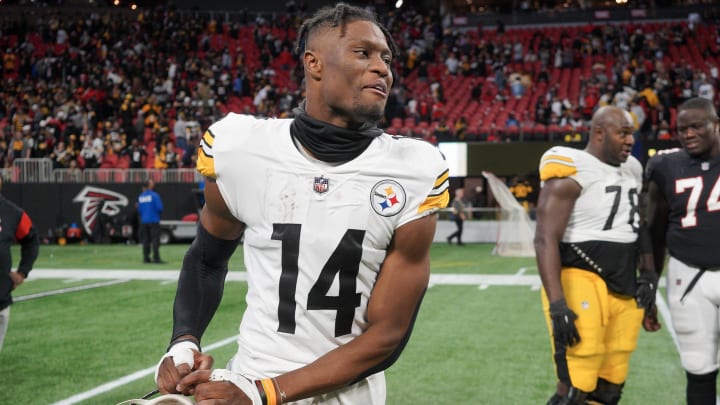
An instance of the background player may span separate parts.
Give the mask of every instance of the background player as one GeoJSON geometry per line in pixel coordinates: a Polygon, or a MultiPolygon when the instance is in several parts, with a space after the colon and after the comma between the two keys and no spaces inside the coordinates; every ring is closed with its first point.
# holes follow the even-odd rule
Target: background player
{"type": "Polygon", "coordinates": [[[649,160],[646,172],[646,181],[648,201],[648,218],[653,240],[657,276],[662,273],[665,257],[666,246],[669,251],[667,297],[674,329],[677,335],[682,364],[686,371],[687,382],[686,395],[688,405],[716,404],[716,382],[718,371],[718,349],[720,310],[720,252],[718,245],[720,225],[720,124],[713,103],[705,98],[692,98],[678,107],[677,135],[682,147],[666,153],[659,153],[649,160]]]}
{"type": "Polygon", "coordinates": [[[649,307],[655,294],[656,282],[653,277],[650,249],[646,244],[643,257],[644,271],[636,291],[637,241],[639,224],[638,195],[642,185],[642,167],[630,154],[633,144],[633,123],[628,113],[616,107],[608,106],[599,109],[592,118],[588,144],[585,150],[554,146],[544,154],[540,163],[540,177],[544,183],[539,196],[535,242],[536,257],[543,286],[542,302],[551,336],[558,382],[557,391],[547,404],[584,404],[587,399],[604,404],[618,404],[627,375],[630,357],[635,348],[643,313],[638,304],[649,307]]]}
{"type": "Polygon", "coordinates": [[[437,210],[448,205],[448,168],[438,149],[425,142],[383,134],[374,124],[382,117],[393,78],[389,65],[396,48],[389,34],[368,11],[342,4],[320,10],[301,26],[298,37],[307,87],[305,109],[296,110],[296,119],[269,120],[233,114],[212,125],[204,136],[197,169],[207,177],[198,233],[185,258],[176,292],[172,345],[158,368],[157,381],[160,391],[192,393],[197,400],[216,398],[235,403],[279,403],[313,397],[301,403],[346,404],[381,404],[385,402],[385,383],[382,371],[396,360],[407,340],[429,279],[429,251],[435,231],[437,210]],[[244,231],[244,257],[248,274],[247,307],[240,326],[238,351],[226,369],[210,370],[212,358],[198,352],[200,340],[221,299],[227,263],[244,231]]]}

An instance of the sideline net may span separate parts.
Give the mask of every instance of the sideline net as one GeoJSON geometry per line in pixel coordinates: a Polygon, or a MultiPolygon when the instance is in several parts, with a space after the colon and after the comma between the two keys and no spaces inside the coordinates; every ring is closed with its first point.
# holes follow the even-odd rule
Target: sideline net
{"type": "Polygon", "coordinates": [[[518,202],[505,184],[493,174],[489,172],[483,171],[482,174],[487,179],[489,187],[500,207],[500,216],[498,219],[498,229],[496,243],[493,253],[500,256],[527,257],[535,257],[533,241],[534,235],[534,224],[530,219],[526,211],[518,202]]]}

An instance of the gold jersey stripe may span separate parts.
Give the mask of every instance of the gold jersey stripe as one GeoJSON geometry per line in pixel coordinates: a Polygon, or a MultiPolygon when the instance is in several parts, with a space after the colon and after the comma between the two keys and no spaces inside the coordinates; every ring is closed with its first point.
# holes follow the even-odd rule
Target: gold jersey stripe
{"type": "Polygon", "coordinates": [[[205,132],[203,135],[202,140],[207,143],[209,147],[212,147],[214,140],[215,137],[209,129],[205,131],[205,132]]]}
{"type": "Polygon", "coordinates": [[[438,176],[433,187],[436,188],[443,184],[449,177],[449,169],[446,169],[445,171],[438,176]]]}
{"type": "Polygon", "coordinates": [[[214,135],[208,128],[204,133],[201,139],[200,146],[198,149],[198,156],[196,166],[198,172],[207,177],[216,178],[216,174],[214,168],[214,159],[212,151],[212,147],[214,143],[214,135]]]}
{"type": "Polygon", "coordinates": [[[214,168],[214,160],[212,156],[208,156],[205,152],[205,149],[201,147],[198,150],[198,155],[196,165],[197,170],[204,176],[212,178],[216,178],[216,174],[214,168]]]}
{"type": "Polygon", "coordinates": [[[205,149],[206,154],[208,155],[212,155],[212,150],[214,142],[214,136],[208,129],[203,135],[201,139],[201,148],[205,149]]]}
{"type": "Polygon", "coordinates": [[[442,194],[435,196],[428,196],[422,204],[418,207],[418,213],[422,213],[431,210],[441,209],[447,207],[449,200],[449,193],[446,189],[442,194]]]}
{"type": "Polygon", "coordinates": [[[561,155],[548,155],[544,157],[543,156],[541,164],[549,160],[556,160],[563,161],[569,163],[574,163],[574,160],[570,157],[565,156],[561,155]]]}
{"type": "Polygon", "coordinates": [[[558,162],[545,162],[540,169],[540,180],[545,181],[552,178],[561,178],[573,176],[578,172],[576,166],[558,162]]]}

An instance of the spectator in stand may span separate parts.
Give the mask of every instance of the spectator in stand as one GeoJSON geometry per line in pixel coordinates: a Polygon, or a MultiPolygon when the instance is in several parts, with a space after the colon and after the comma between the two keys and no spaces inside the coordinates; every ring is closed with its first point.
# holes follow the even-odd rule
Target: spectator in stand
{"type": "Polygon", "coordinates": [[[448,56],[445,61],[445,65],[448,73],[449,74],[453,76],[457,75],[459,68],[460,62],[457,58],[455,52],[450,52],[448,56]]]}
{"type": "Polygon", "coordinates": [[[455,121],[454,126],[454,130],[455,138],[460,141],[461,141],[465,140],[467,128],[468,125],[465,116],[461,116],[455,121]]]}
{"type": "Polygon", "coordinates": [[[63,169],[68,167],[70,161],[75,159],[75,153],[70,145],[66,145],[65,143],[61,141],[56,146],[50,156],[53,161],[54,167],[55,168],[63,169]]]}
{"type": "Polygon", "coordinates": [[[129,157],[130,162],[129,164],[129,168],[134,169],[140,169],[145,167],[145,159],[147,158],[148,154],[144,146],[139,143],[138,139],[133,138],[128,146],[123,150],[122,154],[129,157]]]}
{"type": "Polygon", "coordinates": [[[84,143],[79,155],[83,162],[83,169],[91,169],[98,168],[100,164],[102,150],[99,151],[95,148],[93,140],[97,138],[92,137],[88,137],[84,143]]]}
{"type": "Polygon", "coordinates": [[[185,112],[180,111],[175,122],[173,126],[173,131],[175,138],[176,145],[180,148],[184,148],[187,142],[188,136],[186,116],[185,112]]]}
{"type": "Polygon", "coordinates": [[[438,122],[436,127],[434,131],[434,136],[438,142],[444,142],[453,141],[454,137],[451,129],[449,128],[444,120],[438,122]]]}
{"type": "Polygon", "coordinates": [[[181,161],[181,157],[176,151],[174,144],[171,140],[167,140],[161,147],[155,158],[155,163],[154,167],[157,169],[174,169],[179,167],[181,161]]]}
{"type": "Polygon", "coordinates": [[[522,83],[520,74],[516,74],[511,78],[511,82],[510,86],[511,94],[516,98],[522,98],[526,91],[526,86],[522,83]]]}
{"type": "Polygon", "coordinates": [[[200,140],[198,136],[192,135],[189,139],[183,152],[182,161],[182,167],[187,168],[191,168],[196,167],[196,164],[198,155],[198,151],[200,140]]]}
{"type": "Polygon", "coordinates": [[[519,128],[519,124],[520,124],[517,118],[513,112],[509,112],[507,120],[506,118],[505,126],[508,127],[514,127],[519,128]]]}
{"type": "Polygon", "coordinates": [[[710,83],[710,82],[706,77],[704,73],[700,73],[702,78],[700,83],[698,87],[697,94],[698,97],[704,98],[714,103],[715,95],[715,90],[714,85],[710,83]]]}

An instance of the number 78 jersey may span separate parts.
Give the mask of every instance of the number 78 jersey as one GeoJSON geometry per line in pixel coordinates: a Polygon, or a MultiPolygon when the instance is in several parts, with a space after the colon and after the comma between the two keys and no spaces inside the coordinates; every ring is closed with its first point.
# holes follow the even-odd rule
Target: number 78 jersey
{"type": "Polygon", "coordinates": [[[638,160],[631,156],[619,166],[612,166],[601,161],[586,151],[560,146],[556,146],[545,152],[540,161],[540,177],[543,182],[553,178],[572,178],[582,187],[581,195],[577,199],[562,241],[568,243],[595,241],[631,243],[636,241],[639,222],[638,200],[642,184],[642,167],[638,160]]]}
{"type": "MultiPolygon", "coordinates": [[[[415,139],[396,137],[384,134],[376,138],[361,155],[346,163],[333,165],[315,160],[299,151],[290,134],[291,119],[259,119],[249,116],[231,114],[211,126],[204,135],[198,160],[198,171],[216,179],[220,192],[231,213],[246,226],[243,249],[248,281],[247,307],[240,326],[239,347],[231,368],[259,377],[276,375],[310,363],[327,352],[359,336],[367,327],[366,309],[375,283],[396,229],[409,222],[431,214],[448,204],[448,169],[442,154],[431,144],[415,139]]],[[[402,267],[382,271],[403,271],[402,267]]]]}

